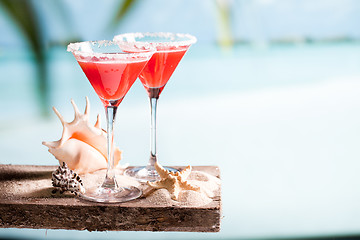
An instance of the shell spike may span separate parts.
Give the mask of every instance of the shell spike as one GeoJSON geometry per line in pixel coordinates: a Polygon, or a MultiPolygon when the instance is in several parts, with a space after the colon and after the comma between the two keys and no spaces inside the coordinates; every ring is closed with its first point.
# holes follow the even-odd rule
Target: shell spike
{"type": "Polygon", "coordinates": [[[85,99],[86,97],[86,105],[84,113],[84,115],[88,115],[90,112],[90,105],[88,97],[86,95],[85,99]]]}
{"type": "Polygon", "coordinates": [[[75,114],[75,119],[77,119],[80,115],[79,109],[78,108],[73,99],[71,99],[71,103],[73,106],[75,114]]]}
{"type": "MultiPolygon", "coordinates": [[[[47,147],[50,148],[54,147],[52,148],[54,148],[60,144],[60,141],[52,141],[54,142],[43,141],[42,144],[47,147]]],[[[50,149],[49,150],[50,152],[50,149]]]]}
{"type": "Polygon", "coordinates": [[[62,124],[63,125],[66,123],[63,117],[55,107],[52,108],[55,113],[58,117],[62,124]]]}
{"type": "Polygon", "coordinates": [[[97,116],[97,120],[94,126],[96,128],[101,129],[101,118],[99,113],[97,116]]]}
{"type": "MultiPolygon", "coordinates": [[[[75,114],[75,118],[70,122],[66,122],[57,109],[53,108],[55,113],[61,121],[63,128],[61,139],[57,141],[48,142],[44,141],[43,144],[48,147],[48,151],[58,160],[61,167],[64,161],[70,169],[75,171],[79,174],[90,173],[98,170],[107,168],[107,135],[100,125],[100,118],[97,119],[96,127],[89,121],[90,107],[88,99],[85,108],[79,110],[74,101],[71,100],[75,114]]],[[[114,165],[117,166],[121,158],[121,152],[119,148],[115,146],[114,159],[114,165]]]]}

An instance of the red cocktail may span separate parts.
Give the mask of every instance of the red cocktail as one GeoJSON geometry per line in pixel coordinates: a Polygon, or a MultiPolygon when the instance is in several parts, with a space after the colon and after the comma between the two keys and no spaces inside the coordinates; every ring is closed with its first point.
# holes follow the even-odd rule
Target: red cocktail
{"type": "MultiPolygon", "coordinates": [[[[157,101],[162,91],[182,58],[191,45],[196,42],[196,38],[188,34],[160,33],[129,33],[115,36],[113,41],[118,41],[124,43],[133,43],[139,46],[149,44],[156,49],[156,51],[144,68],[139,76],[140,80],[147,91],[150,99],[151,113],[151,151],[149,163],[146,167],[128,168],[125,172],[127,175],[135,177],[141,181],[154,181],[158,179],[158,175],[154,167],[155,162],[157,161],[156,142],[156,111],[157,101]]],[[[177,171],[176,169],[167,168],[168,170],[177,171]]]]}
{"type": "Polygon", "coordinates": [[[137,47],[132,44],[120,45],[115,42],[109,41],[90,41],[88,42],[72,43],[68,45],[68,51],[72,52],[95,91],[101,100],[105,108],[107,120],[108,166],[106,176],[103,184],[99,187],[87,189],[85,193],[80,196],[88,200],[98,202],[108,202],[112,203],[128,201],[137,198],[141,195],[141,190],[135,187],[119,187],[115,177],[113,153],[113,126],[115,119],[117,108],[154,52],[151,46],[145,46],[137,47]]]}
{"type": "Polygon", "coordinates": [[[135,81],[137,77],[146,64],[147,60],[145,58],[137,61],[129,62],[117,62],[95,61],[88,61],[78,60],[78,62],[88,79],[95,91],[102,101],[106,102],[103,104],[108,104],[108,100],[118,100],[117,105],[119,105],[122,100],[125,96],[128,91],[135,81]]]}
{"type": "Polygon", "coordinates": [[[139,76],[140,79],[143,85],[148,92],[150,97],[158,98],[161,92],[175,70],[178,64],[186,52],[187,48],[172,49],[169,47],[155,53],[149,61],[139,76]]]}

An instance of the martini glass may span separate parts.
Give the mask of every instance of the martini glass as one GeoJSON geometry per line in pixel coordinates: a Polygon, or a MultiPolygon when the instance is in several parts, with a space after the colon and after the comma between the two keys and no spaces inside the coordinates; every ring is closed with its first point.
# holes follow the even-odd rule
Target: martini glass
{"type": "Polygon", "coordinates": [[[149,46],[143,45],[139,47],[134,44],[119,44],[115,42],[103,40],[104,41],[92,41],[73,43],[69,44],[67,50],[73,54],[89,81],[105,107],[107,122],[107,141],[108,147],[107,156],[108,162],[105,180],[101,186],[87,189],[85,193],[80,195],[84,199],[96,202],[100,202],[115,203],[128,201],[137,198],[142,194],[141,190],[133,186],[129,187],[120,187],[116,180],[114,168],[113,147],[113,140],[114,136],[113,127],[115,120],[117,109],[128,91],[154,52],[153,48],[149,46]]]}
{"type": "MultiPolygon", "coordinates": [[[[149,44],[156,49],[156,51],[140,74],[139,77],[148,94],[150,100],[151,116],[151,121],[150,158],[147,166],[139,167],[135,167],[128,168],[125,172],[125,174],[136,178],[141,181],[154,181],[159,179],[159,177],[154,166],[157,161],[156,136],[156,113],[157,101],[162,91],[182,58],[191,45],[196,42],[196,38],[188,34],[170,33],[163,33],[131,33],[121,34],[114,37],[114,41],[117,41],[127,43],[135,43],[139,46],[149,44]]],[[[176,169],[166,168],[171,171],[177,171],[176,169]]]]}

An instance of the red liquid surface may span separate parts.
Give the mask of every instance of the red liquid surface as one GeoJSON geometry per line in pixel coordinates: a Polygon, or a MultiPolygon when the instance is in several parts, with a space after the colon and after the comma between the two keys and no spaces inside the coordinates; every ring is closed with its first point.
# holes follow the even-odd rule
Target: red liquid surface
{"type": "Polygon", "coordinates": [[[146,60],[142,61],[115,62],[115,61],[108,62],[104,61],[84,61],[78,60],[78,62],[91,84],[94,89],[102,101],[106,105],[119,105],[122,100],[128,91],[135,81],[139,74],[146,64],[146,60]]]}
{"type": "Polygon", "coordinates": [[[186,52],[189,47],[183,48],[176,51],[170,51],[162,50],[153,54],[152,58],[149,61],[143,70],[140,74],[139,77],[142,83],[147,90],[150,97],[158,97],[163,89],[176,68],[178,64],[186,52]]]}

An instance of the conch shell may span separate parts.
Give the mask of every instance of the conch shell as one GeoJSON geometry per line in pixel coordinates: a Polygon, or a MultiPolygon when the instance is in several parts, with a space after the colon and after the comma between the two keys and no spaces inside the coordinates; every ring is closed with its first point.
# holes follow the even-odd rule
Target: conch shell
{"type": "MultiPolygon", "coordinates": [[[[61,165],[65,162],[69,168],[79,174],[91,173],[97,170],[107,168],[107,135],[105,131],[101,129],[100,115],[97,116],[97,121],[93,127],[89,122],[89,118],[90,106],[88,98],[86,96],[86,105],[84,114],[80,113],[74,101],[71,99],[75,114],[73,122],[66,122],[55,107],[52,108],[60,120],[63,126],[62,136],[60,140],[51,142],[42,142],[42,144],[48,147],[50,153],[54,155],[61,165]]],[[[114,151],[114,166],[118,165],[121,158],[121,151],[116,147],[114,151]]]]}

